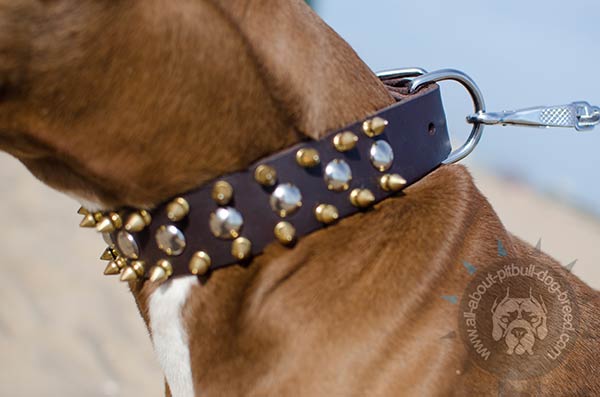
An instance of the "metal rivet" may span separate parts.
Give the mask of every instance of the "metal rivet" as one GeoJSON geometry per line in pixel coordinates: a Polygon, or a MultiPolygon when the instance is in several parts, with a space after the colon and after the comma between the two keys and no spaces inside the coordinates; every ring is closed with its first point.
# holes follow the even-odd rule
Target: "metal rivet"
{"type": "Polygon", "coordinates": [[[192,274],[197,275],[202,275],[206,273],[209,269],[211,264],[211,258],[206,252],[202,251],[197,251],[192,257],[189,263],[189,270],[192,274]]]}
{"type": "Polygon", "coordinates": [[[333,144],[336,149],[341,152],[345,152],[353,149],[356,145],[359,139],[357,135],[350,131],[347,131],[336,134],[333,139],[333,144]]]}
{"type": "Polygon", "coordinates": [[[243,224],[243,218],[240,212],[232,207],[223,207],[217,209],[211,213],[209,221],[209,226],[214,236],[223,239],[232,239],[238,237],[243,224]]]}
{"type": "Polygon", "coordinates": [[[336,207],[332,205],[328,204],[319,204],[315,209],[314,213],[317,220],[322,223],[326,224],[330,224],[336,221],[339,217],[339,213],[336,207]]]}
{"type": "Polygon", "coordinates": [[[344,160],[339,159],[335,159],[330,162],[325,167],[324,178],[327,184],[328,189],[336,191],[343,191],[349,189],[349,183],[352,178],[352,173],[350,167],[344,160]]]}
{"type": "Polygon", "coordinates": [[[384,131],[386,126],[388,125],[388,121],[380,117],[374,117],[374,118],[364,121],[362,127],[365,134],[370,137],[374,137],[380,135],[384,131]]]}
{"type": "Polygon", "coordinates": [[[231,251],[232,256],[238,260],[243,260],[249,258],[251,254],[251,250],[252,246],[250,241],[246,238],[242,237],[238,237],[232,242],[231,251]]]}
{"type": "Polygon", "coordinates": [[[375,201],[375,196],[370,190],[366,189],[354,189],[350,194],[350,201],[353,206],[360,208],[365,208],[371,206],[375,201]]]}
{"type": "Polygon", "coordinates": [[[157,230],[155,234],[155,239],[157,244],[159,248],[168,255],[172,256],[179,255],[183,252],[186,246],[186,240],[183,232],[176,227],[172,225],[161,225],[157,230]]]}
{"type": "Polygon", "coordinates": [[[320,159],[319,154],[317,150],[313,148],[301,148],[296,153],[296,160],[299,165],[306,168],[313,167],[320,163],[320,159]]]}
{"type": "Polygon", "coordinates": [[[229,204],[233,196],[233,187],[229,182],[225,181],[217,181],[213,187],[211,195],[213,200],[219,205],[225,205],[229,204]]]}
{"type": "Polygon", "coordinates": [[[386,191],[390,191],[395,192],[400,190],[408,183],[405,179],[398,174],[387,174],[382,176],[379,180],[381,188],[386,191]]]}
{"type": "Polygon", "coordinates": [[[373,166],[378,170],[382,172],[388,170],[391,166],[393,162],[394,156],[392,147],[386,141],[380,140],[373,143],[370,149],[370,160],[373,166]]]}
{"type": "Polygon", "coordinates": [[[168,219],[174,222],[180,221],[181,220],[188,215],[190,208],[188,203],[183,197],[178,197],[169,203],[166,208],[167,214],[168,219]]]}
{"type": "Polygon", "coordinates": [[[257,182],[263,186],[273,186],[277,181],[277,173],[275,169],[269,165],[261,164],[256,168],[254,173],[254,177],[257,182]]]}
{"type": "Polygon", "coordinates": [[[271,195],[270,200],[271,208],[281,217],[287,216],[297,211],[302,206],[302,195],[299,189],[295,185],[288,183],[278,185],[271,195]]]}
{"type": "Polygon", "coordinates": [[[282,221],[277,223],[274,229],[274,234],[276,238],[281,244],[288,245],[294,242],[296,233],[296,230],[292,224],[288,222],[282,221]]]}

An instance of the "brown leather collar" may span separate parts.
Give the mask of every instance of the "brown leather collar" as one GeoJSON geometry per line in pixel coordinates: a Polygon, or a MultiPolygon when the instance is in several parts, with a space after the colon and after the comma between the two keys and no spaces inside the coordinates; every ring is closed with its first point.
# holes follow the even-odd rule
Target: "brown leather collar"
{"type": "Polygon", "coordinates": [[[108,213],[92,213],[82,208],[79,212],[85,216],[81,226],[96,227],[109,245],[101,258],[110,261],[104,274],[120,274],[124,282],[146,277],[154,281],[163,281],[173,275],[203,274],[231,265],[248,263],[249,259],[260,254],[267,245],[277,240],[291,248],[299,238],[351,215],[393,195],[430,173],[446,159],[451,149],[438,85],[431,85],[410,96],[398,95],[399,89],[388,86],[399,101],[365,120],[361,120],[332,133],[317,141],[307,141],[261,160],[244,171],[225,175],[212,182],[163,204],[150,212],[131,209],[108,213]]]}

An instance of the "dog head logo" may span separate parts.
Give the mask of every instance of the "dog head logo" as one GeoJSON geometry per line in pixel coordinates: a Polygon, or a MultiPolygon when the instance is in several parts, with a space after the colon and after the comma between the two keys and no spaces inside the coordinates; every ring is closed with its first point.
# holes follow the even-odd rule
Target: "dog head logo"
{"type": "Polygon", "coordinates": [[[472,271],[472,278],[465,288],[461,301],[458,315],[460,335],[469,355],[477,366],[502,380],[513,379],[526,379],[541,376],[556,368],[571,351],[577,341],[579,321],[579,310],[575,293],[561,270],[541,263],[532,262],[522,263],[516,258],[506,258],[495,264],[472,271]]]}
{"type": "Polygon", "coordinates": [[[532,356],[536,338],[543,341],[548,334],[547,323],[547,309],[541,294],[537,300],[533,295],[530,288],[529,296],[525,298],[511,297],[509,288],[507,288],[506,294],[499,303],[497,297],[492,308],[492,317],[493,325],[492,336],[495,341],[500,341],[502,338],[507,346],[506,353],[510,355],[514,354],[522,355],[526,352],[532,356]]]}

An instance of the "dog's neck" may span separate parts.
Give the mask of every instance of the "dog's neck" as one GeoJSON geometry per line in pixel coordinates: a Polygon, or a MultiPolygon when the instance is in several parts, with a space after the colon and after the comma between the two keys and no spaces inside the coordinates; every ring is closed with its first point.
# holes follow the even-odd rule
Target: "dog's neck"
{"type": "MultiPolygon", "coordinates": [[[[8,29],[28,51],[12,51],[12,72],[26,70],[32,75],[13,77],[4,92],[6,100],[0,103],[0,147],[14,154],[41,180],[58,189],[98,204],[101,209],[120,206],[151,207],[167,198],[196,187],[222,174],[243,169],[254,161],[308,137],[315,138],[393,103],[393,98],[347,44],[327,26],[300,0],[290,1],[170,2],[158,1],[119,4],[80,3],[77,8],[57,4],[34,5],[31,10],[17,9],[9,19],[16,26],[30,20],[31,29],[8,29]],[[44,48],[32,64],[30,53],[35,48],[44,48]],[[45,35],[49,30],[56,39],[49,43],[45,35]],[[37,27],[41,20],[47,21],[45,26],[37,27]]],[[[139,282],[131,287],[143,317],[153,333],[155,345],[165,354],[174,353],[169,336],[179,337],[182,343],[189,341],[193,373],[203,372],[218,350],[222,365],[235,367],[239,350],[226,347],[236,343],[251,349],[260,348],[262,336],[250,337],[254,326],[240,330],[248,315],[254,316],[264,300],[277,293],[277,286],[302,267],[316,241],[314,236],[293,254],[272,246],[248,268],[233,267],[216,273],[205,286],[189,283],[186,295],[165,292],[154,296],[156,285],[139,282]],[[169,318],[150,318],[151,313],[164,313],[150,308],[151,296],[170,305],[169,318]],[[183,329],[171,328],[180,317],[182,307],[183,329]],[[152,329],[152,325],[166,324],[166,329],[152,329]]],[[[314,273],[324,280],[337,275],[314,273]]],[[[166,367],[170,365],[170,357],[162,357],[166,367]]]]}
{"type": "MultiPolygon", "coordinates": [[[[256,7],[245,7],[242,2],[230,2],[222,11],[240,31],[259,71],[261,90],[266,90],[273,102],[262,106],[273,106],[272,111],[262,111],[264,126],[255,126],[253,121],[242,127],[249,130],[243,134],[255,137],[257,131],[272,144],[265,151],[275,151],[307,136],[317,138],[327,132],[363,117],[390,104],[393,100],[378,80],[345,43],[313,14],[303,3],[264,2],[256,7]],[[282,139],[286,129],[288,138],[282,139]]],[[[179,391],[190,389],[190,374],[205,374],[212,377],[218,377],[219,372],[209,371],[206,366],[218,353],[221,369],[233,365],[241,351],[226,347],[240,343],[253,351],[254,342],[260,344],[261,337],[254,341],[247,340],[251,330],[235,331],[248,315],[253,316],[264,298],[270,301],[272,290],[303,266],[296,257],[284,266],[272,266],[288,254],[272,246],[263,256],[246,268],[236,267],[215,273],[205,285],[200,286],[194,278],[175,280],[173,286],[162,286],[158,292],[150,283],[137,285],[132,289],[140,307],[154,335],[153,339],[172,389],[179,391]],[[180,357],[169,356],[175,345],[189,349],[190,369],[188,375],[180,357]],[[170,312],[176,316],[168,319],[170,326],[167,331],[155,329],[161,324],[160,314],[162,305],[174,305],[170,312]],[[188,338],[179,339],[178,327],[173,327],[178,319],[188,338]],[[169,296],[175,296],[176,302],[172,300],[169,296]]],[[[244,108],[246,98],[232,94],[230,106],[244,108]]],[[[251,158],[256,159],[267,153],[250,144],[251,158]]],[[[247,364],[241,360],[240,369],[247,364]]]]}

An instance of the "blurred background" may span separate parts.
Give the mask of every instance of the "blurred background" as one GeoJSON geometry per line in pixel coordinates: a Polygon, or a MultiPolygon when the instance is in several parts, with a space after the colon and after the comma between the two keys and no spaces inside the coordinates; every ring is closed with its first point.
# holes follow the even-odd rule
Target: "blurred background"
{"type": "MultiPolygon", "coordinates": [[[[17,161],[0,152],[2,240],[2,272],[0,292],[0,396],[163,396],[163,382],[146,330],[126,285],[102,276],[103,265],[97,258],[105,246],[95,233],[78,229],[77,203],[37,182],[17,161]]],[[[418,65],[430,70],[450,67],[463,70],[476,80],[485,96],[489,110],[503,110],[545,104],[563,104],[580,99],[600,105],[600,56],[598,49],[600,3],[595,0],[565,2],[556,0],[484,2],[472,0],[403,2],[397,1],[322,0],[310,2],[320,15],[355,48],[359,55],[375,70],[418,65]]],[[[509,230],[534,245],[541,239],[544,250],[566,265],[577,261],[572,270],[594,288],[600,288],[600,186],[596,172],[600,167],[600,127],[595,133],[489,126],[478,149],[464,163],[470,167],[482,192],[487,196],[509,230]]],[[[470,101],[463,89],[451,83],[442,84],[449,124],[458,144],[469,134],[463,117],[471,111],[470,101]]]]}

